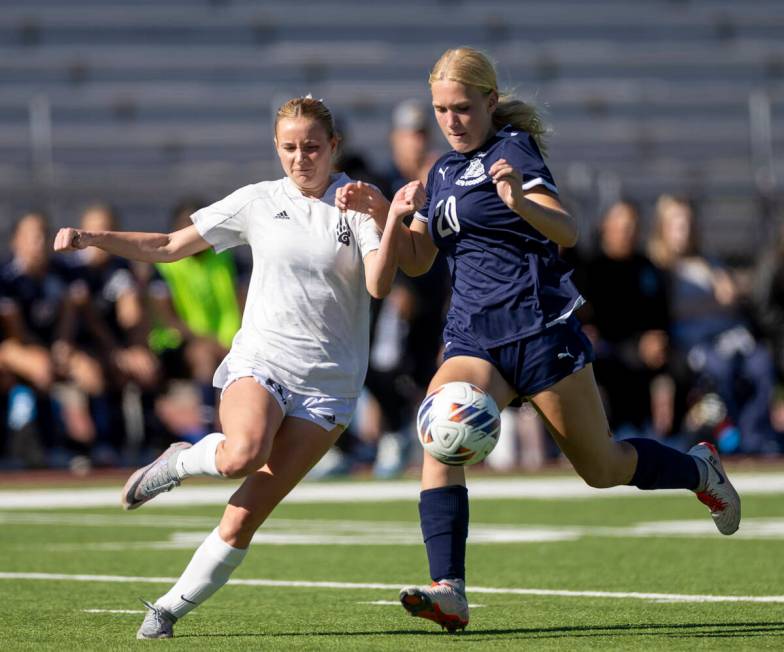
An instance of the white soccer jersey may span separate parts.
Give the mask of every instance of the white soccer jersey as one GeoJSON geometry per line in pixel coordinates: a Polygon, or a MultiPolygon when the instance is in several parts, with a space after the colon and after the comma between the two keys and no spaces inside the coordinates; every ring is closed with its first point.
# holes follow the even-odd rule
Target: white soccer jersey
{"type": "Polygon", "coordinates": [[[368,357],[370,300],[365,283],[363,257],[380,246],[380,234],[371,217],[352,211],[342,213],[334,206],[335,190],[351,180],[345,174],[333,176],[331,186],[320,200],[305,197],[288,178],[245,186],[223,199],[194,213],[191,218],[199,232],[218,252],[245,243],[250,245],[253,257],[253,269],[241,328],[235,336],[230,353],[215,373],[214,384],[222,388],[227,376],[227,361],[268,368],[277,380],[291,390],[300,394],[352,398],[358,395],[366,373],[368,357]]]}

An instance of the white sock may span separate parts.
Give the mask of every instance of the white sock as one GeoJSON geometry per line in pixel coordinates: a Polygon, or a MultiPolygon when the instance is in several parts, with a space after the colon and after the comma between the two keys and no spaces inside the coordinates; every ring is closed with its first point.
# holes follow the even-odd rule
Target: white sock
{"type": "Polygon", "coordinates": [[[216,527],[195,552],[190,562],[175,585],[163,596],[156,601],[156,606],[162,607],[179,619],[208,598],[227,582],[231,574],[244,558],[248,550],[233,547],[223,541],[220,537],[216,527]]]}
{"type": "Polygon", "coordinates": [[[193,476],[206,476],[223,478],[216,466],[216,450],[219,443],[226,439],[224,434],[216,432],[206,436],[191,447],[186,449],[180,453],[176,462],[176,470],[180,480],[193,476]]]}

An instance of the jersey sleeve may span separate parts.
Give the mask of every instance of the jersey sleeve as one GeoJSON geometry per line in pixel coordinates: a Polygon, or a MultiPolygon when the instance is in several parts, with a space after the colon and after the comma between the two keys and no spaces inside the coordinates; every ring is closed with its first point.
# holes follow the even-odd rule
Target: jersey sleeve
{"type": "Polygon", "coordinates": [[[554,179],[543,159],[540,149],[531,135],[521,132],[508,138],[503,156],[512,167],[521,172],[523,181],[522,186],[523,190],[528,191],[540,186],[558,195],[558,189],[554,179]]]}
{"type": "Polygon", "coordinates": [[[191,219],[202,237],[213,246],[218,253],[230,248],[247,243],[247,210],[251,202],[256,196],[253,185],[243,187],[224,198],[192,214],[191,219]]]}
{"type": "Polygon", "coordinates": [[[435,164],[429,171],[425,189],[426,195],[426,199],[424,204],[420,210],[414,213],[414,218],[425,223],[429,221],[428,215],[430,202],[431,202],[432,186],[434,179],[435,164]]]}
{"type": "Polygon", "coordinates": [[[370,252],[379,248],[380,244],[381,234],[375,222],[370,216],[360,213],[356,213],[355,220],[357,227],[355,231],[355,235],[362,259],[370,252]]]}

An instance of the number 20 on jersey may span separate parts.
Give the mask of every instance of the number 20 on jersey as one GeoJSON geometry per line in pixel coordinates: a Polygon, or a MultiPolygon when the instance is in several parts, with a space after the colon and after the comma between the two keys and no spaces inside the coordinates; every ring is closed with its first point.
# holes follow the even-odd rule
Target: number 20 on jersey
{"type": "Polygon", "coordinates": [[[435,210],[436,226],[437,232],[440,237],[444,237],[461,232],[456,210],[456,199],[454,195],[450,195],[446,200],[440,200],[436,205],[435,210]]]}

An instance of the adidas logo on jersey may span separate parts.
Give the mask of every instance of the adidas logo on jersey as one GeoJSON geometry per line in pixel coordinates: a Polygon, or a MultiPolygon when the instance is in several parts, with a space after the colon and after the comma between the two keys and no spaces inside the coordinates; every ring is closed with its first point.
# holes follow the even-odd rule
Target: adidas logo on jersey
{"type": "Polygon", "coordinates": [[[283,219],[287,220],[291,218],[289,216],[286,211],[286,210],[283,210],[273,216],[273,219],[283,219]]]}
{"type": "Polygon", "coordinates": [[[484,182],[488,178],[485,171],[482,160],[487,153],[479,152],[472,158],[463,174],[454,183],[460,186],[472,186],[484,182]]]}

